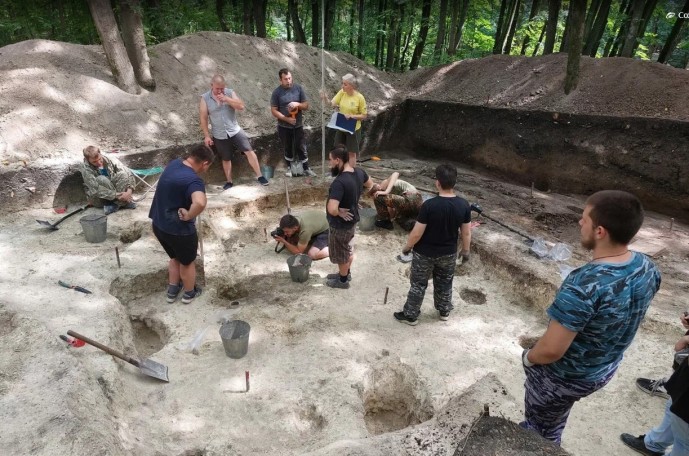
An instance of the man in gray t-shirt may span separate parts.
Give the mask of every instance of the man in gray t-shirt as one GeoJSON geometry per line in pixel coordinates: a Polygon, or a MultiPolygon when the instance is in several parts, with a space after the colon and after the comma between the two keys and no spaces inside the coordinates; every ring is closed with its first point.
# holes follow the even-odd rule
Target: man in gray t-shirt
{"type": "MultiPolygon", "coordinates": [[[[298,162],[302,164],[305,176],[317,176],[309,167],[306,145],[304,138],[303,119],[302,111],[308,110],[309,106],[304,90],[300,85],[294,83],[290,71],[286,68],[281,68],[278,73],[281,84],[273,92],[271,98],[271,113],[278,121],[278,134],[284,149],[284,157],[289,169],[292,162],[298,162]]],[[[291,168],[286,175],[292,177],[291,168]]]]}

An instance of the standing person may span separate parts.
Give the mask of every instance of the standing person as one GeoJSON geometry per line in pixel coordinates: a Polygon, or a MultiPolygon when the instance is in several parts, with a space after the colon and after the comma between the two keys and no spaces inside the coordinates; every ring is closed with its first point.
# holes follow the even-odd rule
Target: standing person
{"type": "Polygon", "coordinates": [[[327,204],[327,217],[329,225],[329,233],[328,246],[331,263],[338,265],[338,273],[328,274],[326,283],[328,287],[347,289],[351,280],[351,267],[354,257],[351,243],[353,239],[356,225],[359,220],[358,204],[363,188],[371,189],[373,182],[362,168],[353,168],[349,163],[347,151],[344,145],[340,145],[329,152],[329,164],[332,174],[335,178],[330,186],[327,204]]]}
{"type": "Polygon", "coordinates": [[[106,215],[116,212],[121,208],[136,209],[136,204],[133,199],[133,191],[135,184],[132,172],[114,157],[107,157],[102,155],[98,147],[90,145],[83,149],[83,163],[80,171],[83,179],[85,192],[89,203],[95,207],[103,208],[106,215]]]}
{"type": "Polygon", "coordinates": [[[278,73],[280,84],[273,92],[271,98],[271,113],[278,121],[277,131],[284,150],[284,156],[288,169],[285,176],[292,177],[291,164],[295,160],[301,163],[305,174],[315,178],[316,174],[309,167],[307,150],[304,136],[303,119],[302,111],[309,110],[309,103],[302,87],[298,84],[293,83],[292,73],[286,68],[281,68],[278,73]]]}
{"type": "Polygon", "coordinates": [[[660,274],[656,266],[645,255],[628,250],[628,244],[641,227],[644,217],[642,205],[635,196],[623,191],[609,190],[598,192],[589,197],[580,221],[581,245],[592,252],[592,261],[568,274],[547,311],[550,321],[544,334],[532,349],[523,350],[522,357],[525,373],[525,420],[520,426],[533,430],[559,445],[568,416],[574,402],[604,387],[614,375],[627,348],[631,343],[661,282],[660,274]]]}
{"type": "Polygon", "coordinates": [[[356,119],[355,133],[351,134],[338,130],[335,134],[335,144],[345,144],[348,152],[348,159],[349,163],[352,168],[356,167],[356,163],[357,157],[360,151],[359,147],[361,140],[361,121],[367,119],[367,108],[365,98],[358,90],[358,82],[354,75],[348,73],[342,77],[342,89],[330,100],[332,107],[338,108],[340,113],[344,115],[347,119],[356,119]]]}
{"type": "Polygon", "coordinates": [[[202,290],[195,284],[196,272],[194,263],[197,253],[198,240],[195,219],[206,207],[205,185],[199,175],[207,171],[213,161],[213,151],[205,145],[200,145],[193,148],[186,158],[173,160],[164,170],[159,180],[149,213],[152,223],[154,234],[170,258],[168,265],[169,282],[167,292],[167,303],[173,303],[183,289],[182,303],[189,304],[195,297],[200,295],[202,290]]]}
{"type": "Polygon", "coordinates": [[[227,190],[233,186],[232,175],[232,161],[235,149],[245,156],[254,172],[258,182],[265,186],[269,185],[267,179],[261,174],[257,157],[251,146],[247,135],[239,125],[236,118],[236,111],[243,111],[245,107],[244,103],[234,90],[226,88],[225,78],[217,73],[211,80],[211,90],[201,95],[199,107],[201,129],[204,134],[204,144],[209,147],[213,146],[221,157],[226,180],[223,189],[227,190]],[[209,119],[212,127],[209,133],[209,119]]]}
{"type": "Polygon", "coordinates": [[[373,195],[374,204],[377,212],[377,219],[374,226],[390,230],[393,229],[392,219],[397,219],[399,223],[405,230],[409,231],[413,228],[416,218],[423,203],[421,195],[413,185],[403,180],[399,179],[399,172],[393,172],[391,176],[384,180],[379,184],[374,185],[372,191],[376,191],[373,195]]]}
{"type": "Polygon", "coordinates": [[[403,249],[403,254],[407,255],[413,250],[410,279],[411,285],[403,311],[392,314],[398,321],[414,326],[417,321],[428,283],[429,277],[433,276],[434,292],[434,305],[439,314],[440,320],[447,321],[452,310],[452,286],[457,256],[458,237],[461,231],[462,247],[461,253],[463,257],[468,258],[471,240],[471,211],[469,203],[464,199],[456,196],[453,190],[457,179],[457,169],[450,165],[444,164],[438,166],[435,171],[435,186],[439,192],[438,196],[423,203],[414,226],[403,249]]]}

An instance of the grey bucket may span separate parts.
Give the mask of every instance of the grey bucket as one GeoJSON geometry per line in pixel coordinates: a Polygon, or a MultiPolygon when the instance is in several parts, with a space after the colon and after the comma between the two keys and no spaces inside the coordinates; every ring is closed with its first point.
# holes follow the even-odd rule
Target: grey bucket
{"type": "Polygon", "coordinates": [[[262,165],[261,168],[261,172],[264,178],[269,179],[273,178],[274,174],[274,169],[272,166],[266,165],[262,165]]]}
{"type": "Polygon", "coordinates": [[[290,274],[292,281],[301,283],[307,281],[309,277],[309,270],[312,263],[312,259],[307,255],[303,254],[291,255],[287,260],[288,265],[290,274]]]}
{"type": "Polygon", "coordinates": [[[226,355],[231,358],[235,359],[239,359],[245,356],[248,350],[248,344],[250,332],[250,326],[248,323],[241,320],[233,320],[222,325],[219,331],[226,355]]]}
{"type": "Polygon", "coordinates": [[[99,243],[105,241],[107,232],[107,216],[103,214],[90,214],[80,218],[80,222],[87,242],[94,243],[99,243]]]}
{"type": "Polygon", "coordinates": [[[362,231],[370,231],[374,229],[375,225],[376,217],[377,213],[374,208],[364,208],[359,210],[359,215],[360,219],[359,224],[359,229],[362,231]]]}

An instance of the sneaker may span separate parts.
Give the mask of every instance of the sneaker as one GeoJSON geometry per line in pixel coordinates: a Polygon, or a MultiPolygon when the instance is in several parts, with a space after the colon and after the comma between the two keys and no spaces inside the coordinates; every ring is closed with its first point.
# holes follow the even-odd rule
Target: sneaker
{"type": "Polygon", "coordinates": [[[404,312],[403,311],[401,312],[397,312],[393,313],[394,318],[398,321],[402,323],[409,324],[407,325],[414,326],[418,323],[417,319],[405,316],[404,312]]]}
{"type": "MultiPolygon", "coordinates": [[[[340,277],[339,273],[331,273],[333,274],[328,274],[326,277],[327,280],[335,280],[336,278],[338,281],[340,277]]],[[[347,277],[347,282],[350,282],[352,277],[351,276],[351,272],[348,272],[347,277]]]]}
{"type": "Polygon", "coordinates": [[[291,171],[292,170],[288,170],[285,174],[286,177],[293,177],[291,171]]]}
{"type": "Polygon", "coordinates": [[[184,289],[183,288],[181,281],[178,285],[175,285],[169,284],[167,290],[167,297],[166,299],[167,303],[173,303],[177,298],[182,291],[184,289]]]}
{"type": "Polygon", "coordinates": [[[115,204],[107,204],[103,206],[104,212],[105,215],[109,215],[119,210],[119,205],[115,204]]]}
{"type": "Polygon", "coordinates": [[[194,290],[190,291],[184,291],[184,294],[182,298],[182,303],[184,304],[188,304],[192,302],[194,298],[198,297],[202,294],[202,290],[200,287],[196,286],[195,285],[194,290]]]}
{"type": "Polygon", "coordinates": [[[393,223],[389,220],[376,220],[375,222],[375,226],[381,228],[389,230],[393,230],[393,223]]]}
{"type": "Polygon", "coordinates": [[[450,312],[439,312],[439,319],[442,321],[447,321],[449,320],[450,312]]]}
{"type": "Polygon", "coordinates": [[[265,186],[269,185],[269,183],[267,179],[263,176],[259,176],[257,179],[257,180],[261,185],[265,186]]]}
{"type": "Polygon", "coordinates": [[[317,175],[313,170],[309,169],[305,169],[304,172],[305,176],[312,177],[317,177],[317,175]]]}
{"type": "Polygon", "coordinates": [[[334,279],[330,279],[326,280],[326,286],[333,288],[345,289],[349,289],[350,285],[349,281],[345,282],[344,283],[340,281],[339,276],[338,277],[334,279]]]}
{"type": "Polygon", "coordinates": [[[641,390],[653,396],[657,396],[665,398],[669,398],[670,397],[665,387],[665,379],[661,379],[655,380],[644,378],[637,378],[636,383],[637,387],[641,390]]]}
{"type": "Polygon", "coordinates": [[[227,183],[223,185],[223,190],[227,190],[233,187],[233,183],[231,182],[225,182],[227,183]]]}
{"type": "Polygon", "coordinates": [[[662,456],[665,452],[658,452],[652,451],[646,448],[644,441],[645,434],[640,436],[636,437],[630,434],[624,433],[619,436],[624,444],[638,452],[644,455],[651,456],[662,456]]]}
{"type": "Polygon", "coordinates": [[[124,206],[125,209],[135,209],[137,208],[137,204],[135,202],[131,202],[124,206]]]}

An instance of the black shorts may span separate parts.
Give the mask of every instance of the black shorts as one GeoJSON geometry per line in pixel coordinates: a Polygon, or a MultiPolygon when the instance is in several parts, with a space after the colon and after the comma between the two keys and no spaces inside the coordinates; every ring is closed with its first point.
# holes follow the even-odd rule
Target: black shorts
{"type": "Polygon", "coordinates": [[[190,235],[173,235],[162,232],[153,224],[153,232],[154,234],[165,251],[171,259],[175,259],[185,266],[191,264],[195,259],[197,255],[198,240],[198,236],[196,232],[190,235]]]}
{"type": "Polygon", "coordinates": [[[339,130],[335,132],[335,138],[334,145],[336,146],[339,144],[345,144],[348,152],[352,152],[358,155],[360,151],[359,146],[361,139],[361,129],[357,129],[353,135],[339,130]]]}
{"type": "Polygon", "coordinates": [[[234,149],[238,150],[241,154],[245,154],[245,152],[253,150],[248,138],[244,131],[240,129],[240,131],[234,136],[224,139],[213,138],[214,146],[215,150],[220,156],[223,161],[231,161],[234,157],[234,149]]]}
{"type": "Polygon", "coordinates": [[[321,250],[326,247],[328,247],[329,231],[330,230],[327,230],[323,232],[312,238],[311,247],[315,247],[319,250],[321,250]]]}

